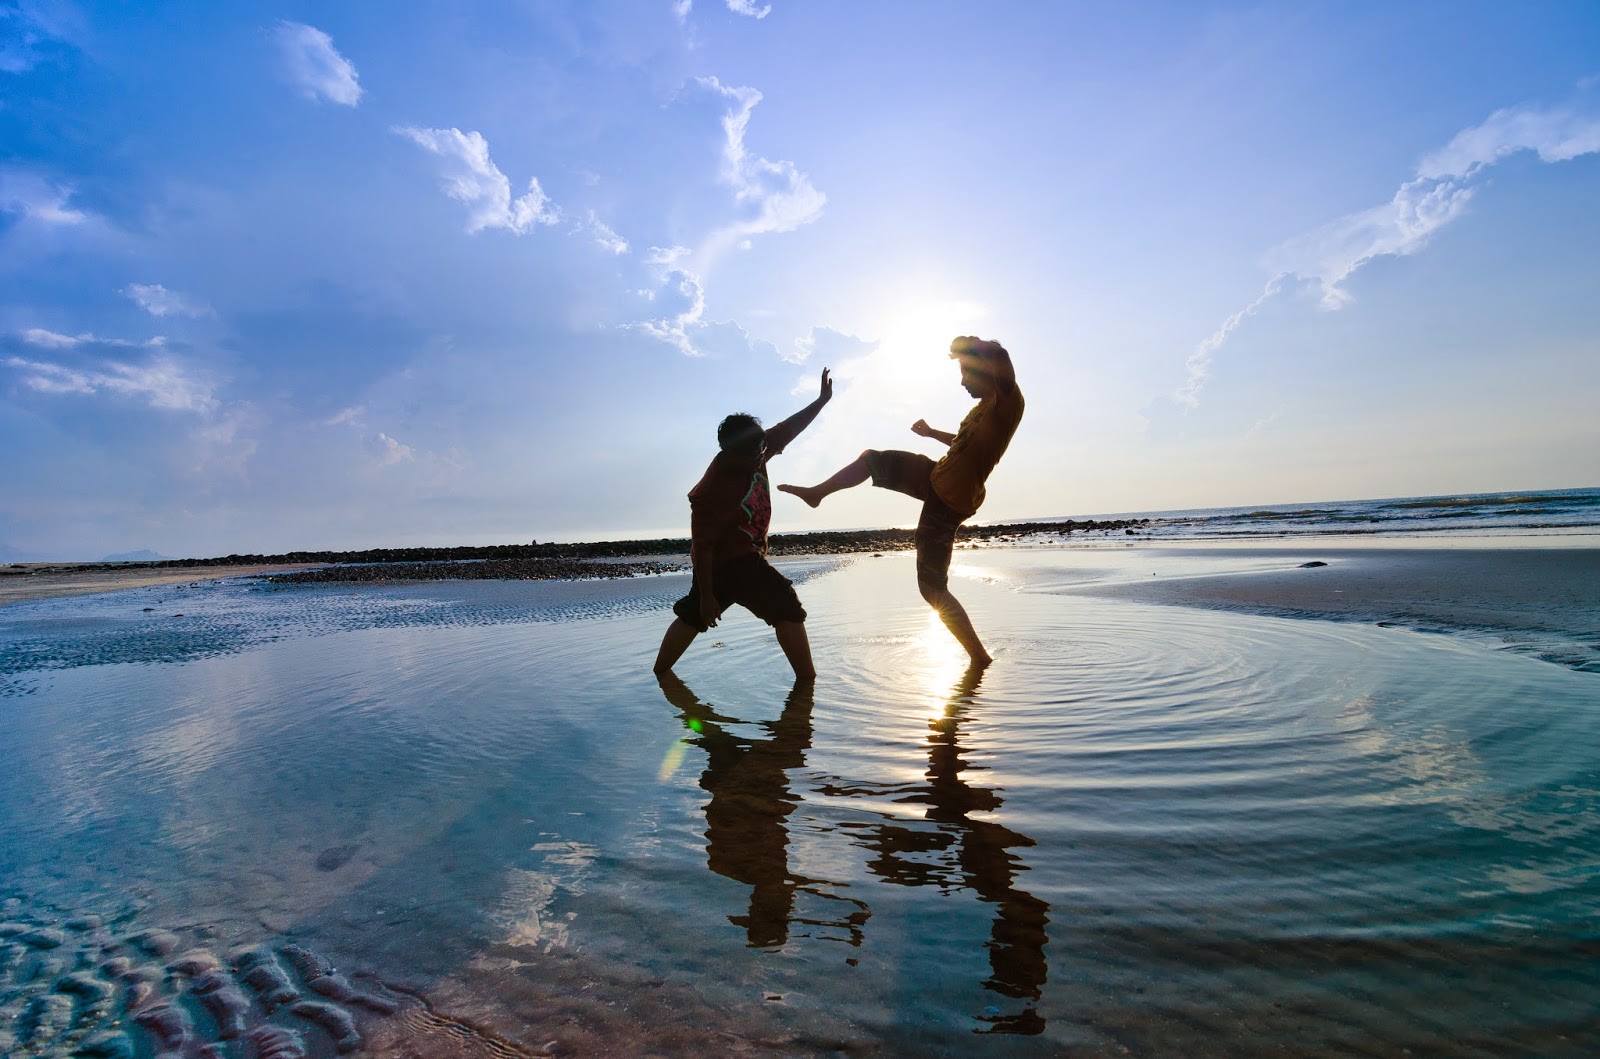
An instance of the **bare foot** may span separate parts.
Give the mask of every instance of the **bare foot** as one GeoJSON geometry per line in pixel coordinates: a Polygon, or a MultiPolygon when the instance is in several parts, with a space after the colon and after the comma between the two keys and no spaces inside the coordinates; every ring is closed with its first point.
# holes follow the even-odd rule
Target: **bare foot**
{"type": "Polygon", "coordinates": [[[816,487],[807,487],[784,484],[778,484],[777,490],[796,496],[813,508],[817,508],[823,498],[816,487]]]}

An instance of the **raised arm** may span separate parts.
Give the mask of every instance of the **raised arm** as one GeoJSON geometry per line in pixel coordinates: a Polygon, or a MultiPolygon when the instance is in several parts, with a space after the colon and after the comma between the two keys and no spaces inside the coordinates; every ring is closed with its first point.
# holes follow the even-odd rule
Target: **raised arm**
{"type": "Polygon", "coordinates": [[[951,433],[932,428],[924,419],[919,419],[911,427],[912,432],[920,436],[941,442],[947,446],[953,443],[956,435],[951,433]]]}
{"type": "Polygon", "coordinates": [[[779,454],[813,421],[824,405],[831,401],[832,387],[829,369],[824,368],[821,375],[819,397],[795,414],[765,430],[765,449],[768,457],[779,454]]]}

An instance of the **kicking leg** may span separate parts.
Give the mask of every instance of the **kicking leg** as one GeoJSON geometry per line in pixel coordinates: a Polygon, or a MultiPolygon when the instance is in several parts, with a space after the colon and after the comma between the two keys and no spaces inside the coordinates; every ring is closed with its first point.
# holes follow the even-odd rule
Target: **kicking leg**
{"type": "Polygon", "coordinates": [[[778,642],[795,673],[797,684],[801,682],[809,683],[815,679],[815,670],[812,659],[807,631],[803,622],[791,621],[779,621],[772,625],[778,642]]]}
{"type": "Polygon", "coordinates": [[[813,508],[817,507],[823,499],[835,492],[860,485],[867,481],[871,474],[868,462],[869,451],[863,451],[857,459],[820,484],[810,487],[781,484],[777,486],[778,490],[797,496],[813,508]]]}

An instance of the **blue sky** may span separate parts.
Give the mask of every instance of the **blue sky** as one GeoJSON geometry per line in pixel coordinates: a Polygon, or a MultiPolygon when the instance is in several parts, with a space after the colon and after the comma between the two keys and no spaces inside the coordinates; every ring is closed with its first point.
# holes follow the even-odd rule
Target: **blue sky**
{"type": "MultiPolygon", "coordinates": [[[[1029,412],[991,484],[982,520],[1600,484],[1600,8],[1588,3],[1135,4],[657,0],[609,3],[82,3],[0,0],[0,559],[90,558],[147,547],[171,555],[685,534],[688,490],[713,452],[716,420],[738,409],[775,421],[811,399],[821,367],[834,369],[836,400],[773,470],[778,481],[814,482],[867,447],[935,450],[907,429],[917,417],[952,430],[969,403],[943,350],[955,333],[997,338],[1011,348],[1029,412]]],[[[911,501],[862,488],[813,510],[778,496],[778,530],[909,524],[911,501]]]]}

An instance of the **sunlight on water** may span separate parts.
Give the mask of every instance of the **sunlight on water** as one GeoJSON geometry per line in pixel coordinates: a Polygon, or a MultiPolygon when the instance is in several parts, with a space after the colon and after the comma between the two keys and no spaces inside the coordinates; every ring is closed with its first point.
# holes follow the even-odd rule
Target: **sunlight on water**
{"type": "Polygon", "coordinates": [[[0,616],[9,773],[0,789],[0,1005],[36,1054],[68,1054],[94,1032],[123,1033],[146,1049],[154,1031],[111,1025],[116,1003],[83,1000],[114,969],[187,1018],[193,1048],[224,1030],[213,991],[239,989],[245,1033],[297,1033],[311,1055],[330,1055],[347,1028],[381,1054],[517,1055],[552,1039],[577,1052],[701,1052],[717,1041],[780,1052],[1180,1054],[1416,1050],[1579,1055],[1595,1047],[1592,893],[1600,874],[1600,691],[1594,676],[1441,636],[1018,591],[1054,562],[1071,582],[1072,554],[1032,552],[963,565],[952,584],[998,661],[979,673],[917,595],[909,556],[790,565],[808,610],[820,676],[814,688],[794,687],[768,627],[738,612],[694,644],[672,679],[647,672],[681,576],[595,586],[470,584],[264,592],[229,584],[186,595],[184,628],[153,625],[140,593],[14,608],[0,616]],[[275,1007],[245,978],[263,950],[280,964],[295,1000],[275,1007]],[[314,993],[322,959],[370,994],[314,993]],[[141,931],[173,936],[172,952],[156,956],[141,931]]]}

